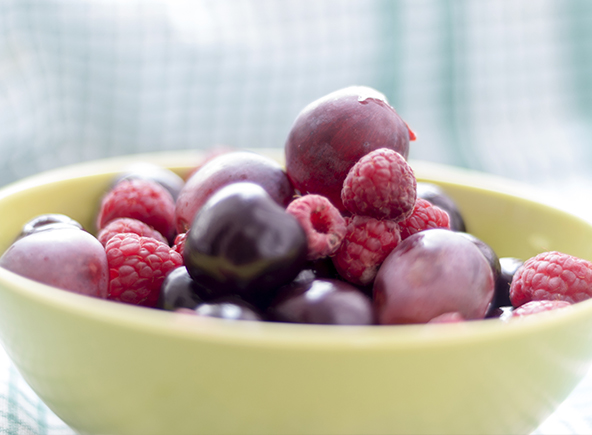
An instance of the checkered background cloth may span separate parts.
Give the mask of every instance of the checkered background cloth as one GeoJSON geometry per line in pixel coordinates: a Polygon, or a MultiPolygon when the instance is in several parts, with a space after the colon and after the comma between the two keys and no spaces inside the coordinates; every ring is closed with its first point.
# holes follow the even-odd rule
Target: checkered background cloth
{"type": "MultiPolygon", "coordinates": [[[[364,84],[380,90],[419,136],[412,145],[411,157],[482,170],[539,186],[582,215],[592,219],[592,206],[583,201],[592,191],[592,2],[585,0],[269,0],[0,0],[0,186],[40,171],[80,161],[132,153],[186,149],[203,149],[220,144],[235,147],[282,147],[294,118],[307,103],[333,90],[353,84],[364,84]]],[[[72,433],[35,396],[2,353],[0,360],[0,434],[67,434],[72,433]]],[[[592,381],[589,377],[537,433],[592,433],[592,381]]]]}

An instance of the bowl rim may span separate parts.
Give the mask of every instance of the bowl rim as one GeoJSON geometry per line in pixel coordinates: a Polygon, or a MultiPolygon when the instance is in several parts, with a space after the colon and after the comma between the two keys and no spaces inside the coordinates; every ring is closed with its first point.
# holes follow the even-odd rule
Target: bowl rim
{"type": "MultiPolygon", "coordinates": [[[[561,310],[504,321],[495,318],[453,323],[406,325],[349,326],[297,324],[247,321],[235,322],[139,307],[72,293],[37,282],[0,268],[0,291],[10,291],[33,302],[59,310],[65,314],[129,329],[167,337],[193,341],[204,341],[236,346],[253,346],[271,348],[315,349],[329,352],[356,349],[417,349],[461,345],[468,342],[505,339],[553,329],[592,316],[592,299],[574,304],[561,310]]],[[[204,156],[200,151],[179,151],[128,155],[103,159],[66,166],[27,177],[0,188],[0,200],[28,189],[48,183],[59,182],[78,177],[88,177],[117,172],[120,168],[139,160],[155,162],[174,169],[185,169],[204,156]]],[[[537,189],[522,183],[486,173],[429,162],[410,160],[418,179],[457,185],[509,196],[545,207],[590,225],[592,222],[558,207],[537,189]]],[[[254,151],[266,153],[281,161],[283,155],[277,150],[254,149],[254,151]]]]}

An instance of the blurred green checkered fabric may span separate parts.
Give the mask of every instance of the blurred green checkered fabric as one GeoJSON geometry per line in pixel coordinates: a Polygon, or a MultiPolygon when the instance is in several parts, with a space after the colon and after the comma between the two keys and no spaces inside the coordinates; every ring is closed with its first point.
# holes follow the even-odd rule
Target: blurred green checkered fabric
{"type": "MultiPolygon", "coordinates": [[[[567,198],[587,197],[592,189],[592,1],[582,0],[403,0],[0,0],[0,186],[40,171],[80,161],[132,153],[185,149],[201,149],[220,144],[236,147],[282,147],[294,118],[307,103],[333,90],[353,84],[368,85],[380,90],[419,136],[412,146],[410,157],[478,169],[531,183],[567,198]]],[[[0,434],[68,434],[72,432],[38,400],[2,353],[0,369],[0,434]]],[[[592,433],[592,380],[588,379],[537,433],[592,433]]]]}

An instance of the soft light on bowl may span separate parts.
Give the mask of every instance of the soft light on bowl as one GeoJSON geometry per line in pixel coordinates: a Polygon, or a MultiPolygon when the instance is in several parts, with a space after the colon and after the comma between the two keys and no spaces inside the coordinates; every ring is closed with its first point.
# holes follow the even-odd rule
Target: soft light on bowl
{"type": "MultiPolygon", "coordinates": [[[[530,433],[554,410],[585,374],[592,356],[592,300],[558,311],[507,323],[495,319],[452,324],[367,327],[341,327],[245,322],[236,323],[179,315],[88,298],[37,283],[0,269],[0,340],[24,377],[50,408],[75,430],[83,434],[293,434],[530,433]]],[[[419,162],[412,162],[418,179],[437,182],[455,199],[467,222],[468,230],[491,245],[500,256],[530,257],[544,250],[557,250],[592,260],[592,224],[528,197],[532,194],[522,186],[485,175],[419,162]]],[[[202,156],[198,153],[170,153],[148,156],[133,156],[73,166],[32,177],[0,190],[0,251],[5,251],[26,221],[42,213],[64,213],[92,230],[99,199],[115,175],[132,160],[150,160],[185,174],[202,156]]]]}

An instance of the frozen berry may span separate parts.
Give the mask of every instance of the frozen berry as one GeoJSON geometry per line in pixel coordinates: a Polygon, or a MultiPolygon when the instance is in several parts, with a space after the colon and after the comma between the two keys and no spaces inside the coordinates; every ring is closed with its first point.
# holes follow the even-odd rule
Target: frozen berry
{"type": "Polygon", "coordinates": [[[309,104],[300,112],[292,126],[285,144],[286,170],[295,188],[302,194],[313,193],[325,196],[341,211],[345,210],[341,201],[341,192],[344,181],[351,167],[366,154],[378,148],[388,148],[396,151],[406,158],[409,152],[409,141],[416,137],[387,100],[383,94],[369,87],[363,86],[351,86],[331,93],[309,104]]]}
{"type": "Polygon", "coordinates": [[[124,217],[133,218],[141,221],[152,227],[163,235],[168,240],[174,239],[175,229],[174,223],[175,217],[175,203],[169,192],[159,184],[153,181],[140,179],[130,179],[121,181],[108,192],[103,198],[97,219],[97,226],[99,230],[103,228],[111,221],[117,218],[124,217]]]}
{"type": "Polygon", "coordinates": [[[301,271],[306,262],[307,246],[305,233],[296,219],[275,202],[269,194],[259,185],[245,182],[231,184],[220,189],[208,200],[196,215],[186,240],[183,257],[189,273],[203,290],[205,298],[211,298],[224,296],[232,293],[247,299],[265,294],[290,281],[301,271]]]}
{"type": "Polygon", "coordinates": [[[203,302],[194,308],[194,313],[199,316],[219,318],[226,320],[239,320],[260,321],[264,320],[263,315],[259,312],[257,308],[246,302],[238,298],[224,298],[224,299],[207,302],[203,302]]]}
{"type": "Polygon", "coordinates": [[[479,238],[472,234],[463,232],[456,232],[461,236],[466,238],[474,244],[480,251],[484,256],[488,262],[492,271],[494,279],[496,282],[501,272],[501,268],[498,256],[491,246],[479,238]]]}
{"type": "Polygon", "coordinates": [[[176,202],[176,228],[179,233],[187,231],[190,227],[196,214],[210,197],[221,188],[227,185],[238,182],[251,182],[264,188],[274,201],[285,208],[293,198],[294,190],[282,166],[277,162],[268,157],[253,152],[243,151],[225,152],[213,158],[198,169],[186,182],[176,202]]]}
{"type": "Polygon", "coordinates": [[[143,222],[132,218],[118,218],[111,221],[104,227],[99,232],[97,236],[98,240],[105,246],[108,240],[115,234],[128,233],[133,233],[142,236],[154,238],[164,243],[168,243],[162,234],[143,222]]]}
{"type": "Polygon", "coordinates": [[[518,307],[532,300],[563,300],[571,303],[575,303],[592,297],[592,262],[556,251],[552,251],[539,254],[529,259],[517,270],[512,281],[510,289],[510,298],[513,306],[518,307]]]}
{"type": "Polygon", "coordinates": [[[402,241],[385,260],[379,270],[374,283],[374,298],[379,324],[425,323],[445,313],[458,312],[465,320],[480,319],[485,317],[494,293],[494,277],[489,263],[476,245],[457,232],[441,229],[430,229],[415,234],[402,241]]]}
{"type": "Polygon", "coordinates": [[[103,246],[93,235],[72,225],[37,231],[16,240],[4,253],[0,259],[0,266],[20,275],[42,283],[77,293],[102,298],[106,298],[107,294],[109,275],[107,260],[103,246]]]}
{"type": "Polygon", "coordinates": [[[309,194],[296,199],[289,204],[286,211],[295,217],[301,225],[306,233],[308,248],[308,252],[307,256],[308,260],[314,260],[332,255],[339,247],[346,233],[346,225],[345,220],[335,206],[326,198],[322,196],[314,194],[309,194]]]}
{"type": "Polygon", "coordinates": [[[186,240],[188,235],[188,231],[183,233],[179,233],[175,238],[173,244],[173,249],[178,252],[182,257],[183,255],[186,240]]]}
{"type": "Polygon", "coordinates": [[[54,213],[40,215],[34,218],[29,221],[24,225],[18,238],[24,237],[35,232],[50,229],[74,227],[73,228],[83,229],[82,225],[77,221],[64,214],[54,213]]]}
{"type": "Polygon", "coordinates": [[[463,316],[458,312],[448,312],[439,315],[433,318],[426,323],[455,323],[462,322],[465,320],[463,316]]]}
{"type": "Polygon", "coordinates": [[[526,303],[517,308],[512,311],[512,317],[520,317],[535,314],[542,312],[555,310],[560,308],[564,308],[569,306],[572,304],[570,302],[563,300],[535,300],[526,303]]]}
{"type": "Polygon", "coordinates": [[[342,278],[354,284],[364,286],[372,283],[381,264],[389,254],[401,241],[399,228],[396,222],[388,220],[379,220],[365,216],[354,216],[346,218],[347,226],[346,235],[341,245],[332,259],[336,269],[342,278]]]}
{"type": "Polygon", "coordinates": [[[388,219],[400,221],[406,218],[412,213],[416,198],[416,180],[411,168],[404,158],[397,152],[390,149],[382,148],[373,151],[364,156],[352,167],[344,181],[341,198],[345,208],[353,214],[368,216],[378,219],[388,219]]]}
{"type": "Polygon", "coordinates": [[[516,272],[524,263],[522,260],[514,257],[503,257],[499,258],[500,268],[500,272],[496,281],[496,288],[494,302],[497,307],[511,306],[510,293],[510,286],[516,272]]]}
{"type": "Polygon", "coordinates": [[[172,311],[183,308],[193,309],[203,301],[197,294],[198,289],[195,283],[188,273],[185,267],[180,266],[170,272],[163,281],[157,302],[156,307],[165,310],[172,311]]]}
{"type": "Polygon", "coordinates": [[[423,181],[417,181],[417,197],[428,201],[434,205],[437,206],[448,213],[450,220],[450,226],[451,230],[456,231],[466,232],[467,230],[465,222],[460,210],[455,201],[445,192],[443,188],[435,184],[423,181]]]}
{"type": "Polygon", "coordinates": [[[110,275],[108,298],[112,300],[138,305],[152,307],[156,305],[162,284],[167,275],[176,268],[182,265],[182,259],[180,255],[166,244],[155,239],[131,233],[114,235],[105,245],[110,275]]]}
{"type": "Polygon", "coordinates": [[[415,203],[412,213],[405,219],[399,223],[402,240],[417,232],[432,228],[437,228],[450,229],[450,222],[448,214],[445,211],[425,200],[418,198],[415,203]]]}
{"type": "Polygon", "coordinates": [[[352,325],[368,325],[374,323],[373,307],[369,298],[354,286],[343,281],[327,279],[317,279],[310,281],[302,281],[293,283],[282,288],[278,291],[278,295],[269,308],[270,318],[276,321],[296,323],[352,325]]]}
{"type": "Polygon", "coordinates": [[[112,186],[125,179],[140,179],[154,181],[156,182],[169,191],[169,192],[175,201],[184,184],[184,179],[171,170],[153,163],[147,162],[136,162],[125,167],[119,175],[115,179],[112,186]]]}

